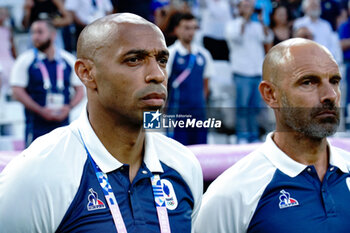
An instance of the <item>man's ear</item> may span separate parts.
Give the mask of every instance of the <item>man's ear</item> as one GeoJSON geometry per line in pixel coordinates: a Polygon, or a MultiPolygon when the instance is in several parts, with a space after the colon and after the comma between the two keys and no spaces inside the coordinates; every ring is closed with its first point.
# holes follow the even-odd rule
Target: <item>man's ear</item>
{"type": "Polygon", "coordinates": [[[278,108],[278,101],[276,97],[277,95],[276,91],[276,86],[272,83],[268,81],[264,80],[260,83],[259,88],[259,90],[263,99],[267,105],[271,107],[272,108],[278,108]]]}
{"type": "Polygon", "coordinates": [[[77,60],[74,67],[77,75],[85,86],[86,86],[87,89],[97,89],[97,86],[95,77],[94,66],[93,62],[87,59],[77,59],[77,60]]]}

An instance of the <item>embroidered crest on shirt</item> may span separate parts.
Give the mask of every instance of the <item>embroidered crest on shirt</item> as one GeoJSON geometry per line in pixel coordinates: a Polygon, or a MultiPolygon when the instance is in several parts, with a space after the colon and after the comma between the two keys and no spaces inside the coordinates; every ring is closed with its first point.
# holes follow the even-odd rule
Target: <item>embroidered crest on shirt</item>
{"type": "Polygon", "coordinates": [[[280,202],[279,204],[279,208],[281,209],[289,207],[298,206],[299,204],[297,200],[293,198],[291,198],[289,193],[284,190],[282,190],[280,191],[281,195],[279,197],[280,202]]]}
{"type": "Polygon", "coordinates": [[[96,210],[98,209],[102,209],[106,208],[104,203],[99,199],[98,198],[98,194],[91,188],[89,189],[90,193],[88,197],[88,201],[87,207],[88,211],[96,210]]]}
{"type": "Polygon", "coordinates": [[[197,60],[196,58],[197,62],[197,63],[199,66],[203,66],[204,64],[204,60],[201,56],[197,56],[197,60]]]}
{"type": "Polygon", "coordinates": [[[346,180],[346,183],[349,190],[350,192],[350,178],[349,176],[346,180]]]}
{"type": "Polygon", "coordinates": [[[178,204],[177,198],[172,184],[168,180],[164,179],[161,179],[163,192],[164,194],[166,205],[167,209],[171,210],[175,210],[177,208],[178,204]]]}

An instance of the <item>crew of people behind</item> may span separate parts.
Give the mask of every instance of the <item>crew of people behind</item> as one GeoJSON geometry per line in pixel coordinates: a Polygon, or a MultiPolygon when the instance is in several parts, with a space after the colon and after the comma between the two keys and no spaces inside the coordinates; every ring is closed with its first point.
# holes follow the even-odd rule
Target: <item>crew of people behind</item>
{"type": "MultiPolygon", "coordinates": [[[[271,47],[294,36],[313,40],[329,49],[337,62],[344,71],[343,85],[346,92],[342,105],[345,109],[345,128],[350,129],[350,114],[347,108],[350,102],[350,91],[346,91],[346,87],[350,87],[350,33],[349,4],[347,0],[276,0],[272,1],[252,0],[139,0],[128,1],[102,0],[83,1],[69,0],[24,0],[21,20],[17,21],[11,6],[0,6],[0,36],[2,40],[0,47],[0,102],[19,100],[25,107],[26,124],[25,141],[27,146],[37,137],[59,126],[68,124],[69,111],[80,102],[84,94],[82,85],[74,73],[73,57],[75,53],[77,38],[84,27],[98,18],[116,12],[129,12],[137,14],[154,23],[163,31],[170,54],[167,67],[168,77],[168,102],[166,110],[168,114],[192,115],[193,118],[205,120],[208,115],[208,107],[218,107],[211,104],[211,80],[215,80],[216,71],[214,64],[218,61],[225,61],[229,64],[232,80],[232,90],[235,94],[232,109],[235,113],[235,124],[233,128],[238,143],[260,142],[265,133],[264,124],[258,119],[267,108],[257,89],[262,77],[262,65],[264,57],[271,47]],[[17,35],[29,34],[27,43],[14,43],[17,35]]],[[[194,130],[169,130],[166,134],[186,145],[207,143],[208,129],[194,130]]],[[[11,135],[11,125],[0,125],[0,135],[11,135]]]]}

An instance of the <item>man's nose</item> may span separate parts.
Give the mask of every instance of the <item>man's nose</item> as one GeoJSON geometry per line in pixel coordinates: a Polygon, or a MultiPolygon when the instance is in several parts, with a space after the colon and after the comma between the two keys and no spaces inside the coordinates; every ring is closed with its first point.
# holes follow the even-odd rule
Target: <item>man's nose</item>
{"type": "Polygon", "coordinates": [[[338,86],[334,86],[334,85],[330,83],[327,83],[322,85],[321,84],[319,93],[320,95],[320,99],[321,103],[323,103],[327,101],[331,101],[334,102],[339,99],[340,92],[338,86]]]}
{"type": "Polygon", "coordinates": [[[161,83],[165,80],[167,75],[166,72],[165,68],[162,67],[156,59],[151,59],[151,60],[148,65],[146,78],[146,82],[152,82],[161,83]]]}

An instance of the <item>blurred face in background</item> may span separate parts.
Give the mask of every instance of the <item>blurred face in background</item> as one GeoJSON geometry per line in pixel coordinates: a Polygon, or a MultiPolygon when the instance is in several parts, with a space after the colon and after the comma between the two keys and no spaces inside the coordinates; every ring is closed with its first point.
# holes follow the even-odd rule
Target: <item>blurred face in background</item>
{"type": "Polygon", "coordinates": [[[243,17],[247,19],[249,19],[253,13],[254,11],[254,5],[252,1],[250,0],[243,0],[239,3],[238,8],[239,6],[239,14],[243,17]]]}
{"type": "Polygon", "coordinates": [[[320,1],[318,0],[305,0],[303,1],[307,1],[304,10],[306,15],[310,16],[312,18],[319,18],[321,14],[321,10],[320,1]]]}
{"type": "Polygon", "coordinates": [[[196,19],[192,19],[190,20],[182,19],[179,24],[175,29],[175,33],[177,37],[182,43],[186,44],[190,44],[192,41],[194,37],[195,33],[198,28],[198,24],[196,19]]]}
{"type": "Polygon", "coordinates": [[[287,9],[283,6],[279,6],[281,7],[278,7],[275,11],[273,15],[273,19],[276,25],[286,25],[288,22],[288,18],[287,9]]]}
{"type": "Polygon", "coordinates": [[[1,26],[8,17],[8,12],[6,8],[4,8],[0,7],[0,24],[1,26]]]}
{"type": "Polygon", "coordinates": [[[45,21],[37,21],[32,24],[31,29],[31,36],[33,44],[38,50],[43,51],[50,47],[55,38],[55,34],[54,29],[49,28],[49,27],[45,21]]]}

